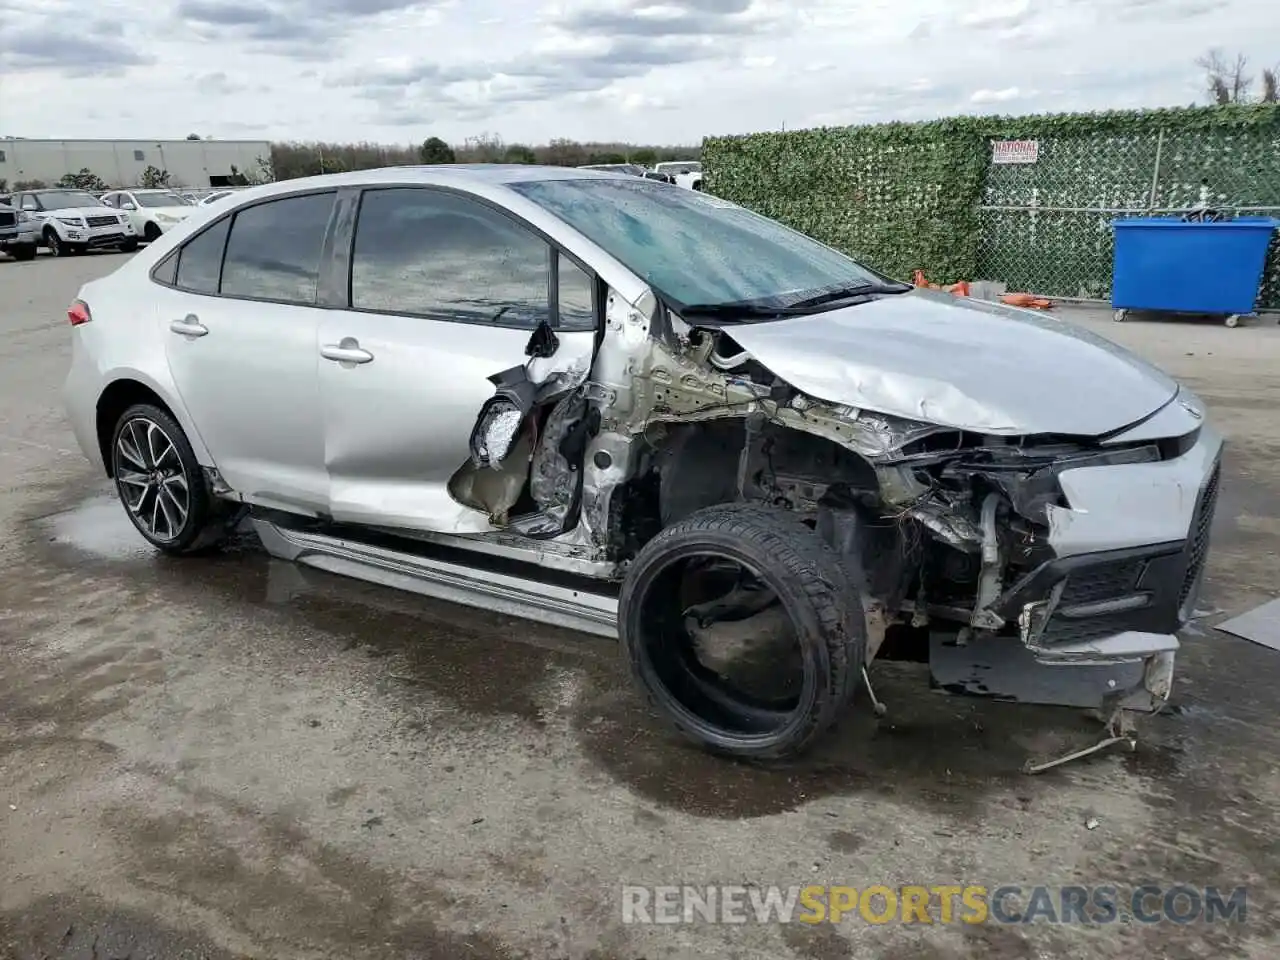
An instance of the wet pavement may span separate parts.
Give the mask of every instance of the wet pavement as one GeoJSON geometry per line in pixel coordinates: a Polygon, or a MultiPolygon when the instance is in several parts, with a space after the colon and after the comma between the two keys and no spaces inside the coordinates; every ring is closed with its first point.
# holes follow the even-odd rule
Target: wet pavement
{"type": "Polygon", "coordinates": [[[714,760],[675,739],[628,684],[611,643],[373,587],[270,560],[247,533],[214,556],[173,561],[147,550],[75,447],[57,401],[70,335],[62,313],[82,281],[110,270],[118,255],[0,264],[0,549],[0,958],[611,958],[740,957],[797,958],[1276,957],[1275,882],[1280,873],[1276,698],[1280,655],[1208,627],[1280,594],[1275,574],[1280,535],[1280,329],[1097,323],[1101,332],[1136,347],[1200,391],[1230,442],[1205,604],[1219,611],[1188,633],[1171,710],[1144,723],[1137,751],[1106,754],[1035,778],[1020,773],[1025,761],[1089,743],[1099,727],[1077,711],[1011,706],[929,692],[923,666],[884,662],[873,673],[890,715],[878,722],[863,704],[806,760],[774,769],[714,760]],[[840,925],[623,925],[621,884],[686,884],[1110,884],[1126,885],[1249,886],[1245,923],[876,925],[851,917],[840,925]]]}

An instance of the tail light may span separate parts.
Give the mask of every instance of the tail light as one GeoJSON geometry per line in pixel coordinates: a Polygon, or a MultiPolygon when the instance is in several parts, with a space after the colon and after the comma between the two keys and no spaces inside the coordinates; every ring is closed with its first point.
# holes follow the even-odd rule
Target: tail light
{"type": "Polygon", "coordinates": [[[77,326],[91,321],[92,317],[88,304],[82,300],[77,299],[72,303],[67,312],[68,320],[72,326],[77,326]]]}

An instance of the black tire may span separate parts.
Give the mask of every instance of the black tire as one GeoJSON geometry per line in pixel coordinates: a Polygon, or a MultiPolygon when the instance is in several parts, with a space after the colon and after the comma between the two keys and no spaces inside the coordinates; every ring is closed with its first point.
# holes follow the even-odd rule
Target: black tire
{"type": "Polygon", "coordinates": [[[12,247],[9,251],[11,256],[18,261],[30,261],[36,258],[38,250],[38,244],[23,244],[12,247]]]}
{"type": "Polygon", "coordinates": [[[61,240],[56,231],[52,228],[47,228],[44,233],[44,238],[45,246],[49,249],[52,256],[57,257],[63,257],[68,256],[70,251],[69,247],[65,242],[61,240]]]}
{"type": "Polygon", "coordinates": [[[161,236],[162,232],[156,223],[148,221],[145,225],[143,233],[143,240],[148,243],[154,242],[161,236]]]}
{"type": "Polygon", "coordinates": [[[800,755],[824,733],[852,701],[865,658],[866,630],[862,603],[837,552],[792,514],[771,508],[736,504],[706,508],[667,528],[642,548],[627,572],[619,602],[619,637],[633,677],[660,711],[686,737],[713,752],[746,759],[775,760],[800,755]],[[683,643],[679,595],[667,578],[687,559],[714,554],[750,567],[776,593],[796,632],[804,678],[794,704],[785,711],[766,714],[714,692],[687,655],[676,654],[679,664],[656,661],[653,653],[668,654],[683,643]],[[778,725],[768,728],[762,719],[767,716],[778,725]]]}
{"type": "Polygon", "coordinates": [[[138,250],[139,243],[135,238],[131,240],[127,240],[121,243],[118,248],[121,253],[132,253],[138,250]]]}
{"type": "Polygon", "coordinates": [[[183,430],[169,413],[151,404],[137,404],[127,409],[118,420],[113,430],[110,450],[112,473],[121,502],[133,525],[152,545],[169,554],[179,555],[196,553],[216,545],[226,535],[225,510],[209,491],[203,471],[183,430]],[[174,499],[181,490],[185,483],[186,507],[179,523],[172,522],[177,510],[174,499]],[[144,491],[137,477],[152,479],[159,473],[173,474],[166,479],[149,483],[144,491]],[[125,454],[121,440],[128,430],[126,442],[141,459],[125,454]],[[155,429],[171,447],[172,451],[155,440],[155,429]],[[169,494],[161,501],[160,489],[165,486],[169,494]],[[160,517],[165,520],[165,530],[160,529],[160,517]],[[174,478],[181,477],[181,485],[174,478]]]}

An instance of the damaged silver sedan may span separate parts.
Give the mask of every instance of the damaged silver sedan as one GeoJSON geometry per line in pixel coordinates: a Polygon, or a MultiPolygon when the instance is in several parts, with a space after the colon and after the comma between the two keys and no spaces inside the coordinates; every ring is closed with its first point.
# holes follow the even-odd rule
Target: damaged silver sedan
{"type": "Polygon", "coordinates": [[[619,638],[636,681],[679,730],[711,750],[744,757],[775,758],[803,751],[847,709],[859,689],[875,701],[866,667],[901,635],[925,636],[935,685],[953,691],[1098,708],[1108,716],[1156,708],[1169,696],[1179,628],[1191,617],[1204,570],[1222,448],[1200,401],[1161,372],[1103,339],[1049,317],[901,285],[807,237],[716,197],[634,177],[556,168],[457,166],[366,171],[253,187],[188,219],[110,276],[86,285],[69,311],[75,348],[64,396],[80,446],[111,478],[136,529],[159,549],[181,555],[208,548],[246,518],[275,557],[544,622],[619,638]]]}

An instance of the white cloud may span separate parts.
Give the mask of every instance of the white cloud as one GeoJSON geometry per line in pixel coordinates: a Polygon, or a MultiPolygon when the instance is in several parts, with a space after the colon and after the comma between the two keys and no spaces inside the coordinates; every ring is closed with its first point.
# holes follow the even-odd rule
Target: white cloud
{"type": "Polygon", "coordinates": [[[4,102],[4,133],[34,137],[181,137],[191,132],[219,136],[412,142],[435,134],[454,141],[488,130],[510,141],[543,142],[555,137],[696,143],[703,135],[805,125],[923,119],[969,111],[1033,112],[1180,105],[1204,99],[1195,57],[1210,45],[1247,54],[1258,68],[1271,64],[1280,49],[1280,5],[1259,0],[561,0],[199,0],[107,0],[90,8],[73,0],[7,3],[0,58],[7,89],[23,93],[4,102]]]}
{"type": "Polygon", "coordinates": [[[974,104],[986,104],[1007,102],[1019,99],[1022,95],[1020,89],[1015,86],[998,90],[984,89],[977,90],[970,95],[969,101],[974,104]]]}

